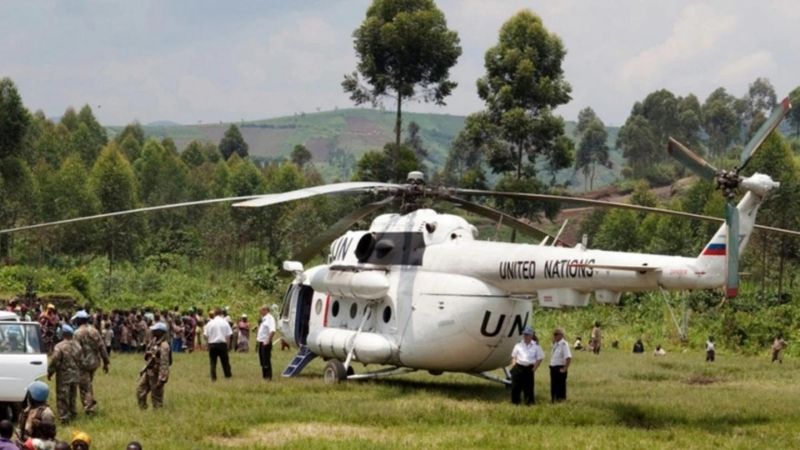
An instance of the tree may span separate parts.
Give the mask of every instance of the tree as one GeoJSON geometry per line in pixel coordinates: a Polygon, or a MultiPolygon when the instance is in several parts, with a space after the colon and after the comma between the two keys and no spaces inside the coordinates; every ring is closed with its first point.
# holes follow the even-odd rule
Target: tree
{"type": "Polygon", "coordinates": [[[312,160],[312,155],[310,151],[305,146],[301,144],[296,144],[291,153],[291,161],[297,165],[298,167],[303,168],[306,164],[312,160]]]}
{"type": "Polygon", "coordinates": [[[726,92],[724,88],[720,87],[711,93],[703,104],[702,108],[703,128],[708,136],[708,145],[711,150],[712,154],[720,155],[726,150],[729,145],[735,141],[739,134],[740,128],[739,118],[735,109],[736,98],[726,92]]]}
{"type": "Polygon", "coordinates": [[[552,109],[569,101],[571,88],[564,78],[561,65],[566,52],[560,38],[546,29],[540,18],[530,11],[526,10],[520,12],[507,21],[500,30],[498,44],[487,51],[485,57],[486,75],[477,81],[478,95],[486,102],[489,121],[496,127],[501,136],[509,145],[496,148],[490,160],[493,170],[500,173],[516,169],[516,179],[522,178],[525,156],[530,164],[535,163],[536,157],[550,153],[556,146],[558,138],[564,134],[564,124],[562,119],[552,115],[552,109]]]}
{"type": "Polygon", "coordinates": [[[127,125],[120,134],[116,136],[115,140],[120,146],[126,138],[130,136],[138,143],[139,147],[143,146],[146,138],[144,130],[141,125],[137,120],[132,123],[127,125]]]}
{"type": "Polygon", "coordinates": [[[186,165],[190,167],[196,167],[201,165],[206,161],[203,150],[203,144],[196,140],[194,140],[189,143],[185,149],[181,154],[181,158],[186,165]]]}
{"type": "Polygon", "coordinates": [[[387,143],[382,151],[375,150],[364,153],[357,163],[353,181],[360,181],[402,182],[406,179],[408,172],[421,170],[421,163],[417,158],[413,150],[407,146],[403,145],[398,146],[392,143],[387,143]]]}
{"type": "Polygon", "coordinates": [[[119,148],[122,153],[127,159],[131,163],[135,162],[139,158],[141,150],[142,145],[136,137],[132,134],[128,134],[121,142],[119,145],[119,148]]]}
{"type": "Polygon", "coordinates": [[[578,117],[578,122],[576,128],[576,133],[579,135],[583,135],[592,123],[598,118],[596,114],[591,107],[587,107],[579,112],[578,117]]]}
{"type": "Polygon", "coordinates": [[[600,119],[595,116],[593,120],[589,123],[584,125],[581,139],[575,159],[575,170],[581,170],[584,176],[584,190],[588,189],[592,190],[597,165],[599,164],[605,167],[611,168],[611,162],[609,158],[609,148],[606,143],[607,139],[607,132],[604,125],[600,119]]]}
{"type": "Polygon", "coordinates": [[[462,51],[457,33],[448,29],[444,15],[431,0],[373,0],[362,23],[353,33],[354,45],[358,59],[357,70],[345,76],[341,86],[356,104],[371,103],[376,106],[383,97],[394,96],[396,103],[395,145],[401,145],[402,101],[414,98],[420,89],[423,101],[442,105],[457,84],[449,79],[449,70],[456,62],[462,51]],[[364,86],[361,81],[362,77],[369,87],[364,86]]]}
{"type": "Polygon", "coordinates": [[[0,81],[0,159],[21,153],[21,145],[30,121],[30,115],[23,105],[22,100],[12,80],[8,78],[2,78],[0,81]]]}
{"type": "Polygon", "coordinates": [[[405,145],[413,149],[418,160],[423,162],[428,156],[428,151],[424,148],[421,136],[420,135],[420,127],[415,121],[411,121],[408,127],[406,140],[404,142],[405,145]]]}
{"type": "Polygon", "coordinates": [[[748,135],[752,135],[766,119],[777,103],[777,97],[774,88],[768,78],[759,77],[750,84],[748,88],[748,92],[742,100],[741,112],[742,116],[742,122],[748,135]]]}
{"type": "MultiPolygon", "coordinates": [[[[112,212],[135,208],[138,204],[136,188],[136,179],[128,161],[122,154],[117,143],[110,143],[101,152],[90,173],[89,182],[91,190],[98,200],[100,212],[112,212]]],[[[130,257],[134,256],[136,244],[141,230],[141,219],[136,215],[107,218],[102,223],[104,248],[109,259],[109,264],[119,255],[130,257]]]]}
{"type": "Polygon", "coordinates": [[[241,158],[246,158],[248,155],[248,145],[243,138],[238,127],[234,124],[231,124],[221,140],[218,147],[224,159],[227,160],[235,153],[241,158]]]}
{"type": "Polygon", "coordinates": [[[76,131],[80,123],[78,115],[72,107],[68,107],[65,111],[61,118],[60,123],[66,127],[70,132],[76,131]]]}

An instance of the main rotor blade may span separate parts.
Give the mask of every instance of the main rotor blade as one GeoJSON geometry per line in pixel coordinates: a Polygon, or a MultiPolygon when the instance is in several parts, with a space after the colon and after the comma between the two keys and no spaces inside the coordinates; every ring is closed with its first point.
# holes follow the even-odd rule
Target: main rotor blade
{"type": "Polygon", "coordinates": [[[791,107],[790,101],[787,96],[773,111],[768,119],[764,122],[744,148],[741,157],[740,164],[736,171],[738,173],[745,167],[754,154],[761,146],[770,133],[778,126],[791,107]]]}
{"type": "Polygon", "coordinates": [[[391,203],[395,197],[389,197],[380,201],[368,204],[358,209],[353,211],[340,219],[324,232],[315,236],[300,252],[293,256],[294,259],[305,264],[322,251],[323,248],[335,239],[346,232],[353,224],[372,213],[391,203]]]}
{"type": "Polygon", "coordinates": [[[673,138],[669,136],[667,150],[670,155],[679,161],[693,172],[703,178],[710,180],[714,180],[718,172],[716,168],[701,157],[673,138]]]}
{"type": "Polygon", "coordinates": [[[258,198],[234,204],[233,207],[262,207],[310,197],[320,195],[340,193],[354,193],[377,189],[398,189],[403,187],[396,184],[377,182],[346,182],[310,187],[287,192],[263,195],[258,198]]]}
{"type": "MultiPolygon", "coordinates": [[[[656,213],[670,215],[692,219],[718,223],[724,222],[723,218],[653,207],[614,202],[548,194],[538,194],[492,191],[454,188],[447,190],[451,192],[466,195],[478,195],[494,197],[517,198],[536,200],[554,201],[592,207],[617,208],[656,213]]],[[[755,225],[754,228],[770,232],[785,234],[793,236],[800,236],[800,231],[790,230],[760,225],[755,225]]]]}
{"type": "Polygon", "coordinates": [[[249,196],[244,196],[221,198],[203,200],[186,202],[154,206],[125,210],[87,216],[31,225],[22,226],[9,229],[0,230],[0,234],[33,229],[48,227],[85,221],[127,215],[137,213],[178,208],[185,207],[246,200],[259,198],[264,195],[251,195],[249,196]]]}
{"type": "Polygon", "coordinates": [[[726,202],[726,221],[728,226],[727,239],[727,267],[726,294],[727,298],[732,298],[736,297],[738,293],[739,275],[738,271],[739,265],[739,210],[730,202],[726,202]]]}
{"type": "MultiPolygon", "coordinates": [[[[491,219],[495,221],[500,221],[518,231],[532,236],[538,239],[542,239],[546,236],[555,239],[552,235],[545,231],[536,227],[521,221],[496,209],[460,198],[444,194],[441,198],[455,204],[465,210],[491,219]]],[[[556,244],[567,246],[571,245],[566,242],[559,240],[556,244]]]]}

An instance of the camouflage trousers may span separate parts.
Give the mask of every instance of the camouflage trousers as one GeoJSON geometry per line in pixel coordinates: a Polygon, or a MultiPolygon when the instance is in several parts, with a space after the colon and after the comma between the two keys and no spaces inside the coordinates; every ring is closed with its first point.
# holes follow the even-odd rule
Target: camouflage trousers
{"type": "Polygon", "coordinates": [[[77,395],[79,383],[77,382],[62,382],[59,376],[57,375],[56,389],[57,403],[57,409],[62,423],[65,423],[77,416],[77,395]]]}
{"type": "Polygon", "coordinates": [[[79,386],[80,395],[83,406],[86,413],[91,414],[95,412],[97,403],[94,398],[93,387],[93,380],[96,369],[94,370],[87,370],[81,371],[79,386]]]}
{"type": "Polygon", "coordinates": [[[163,406],[164,390],[164,383],[160,383],[158,374],[145,373],[140,377],[136,393],[139,406],[142,410],[147,408],[147,394],[150,393],[152,402],[154,408],[159,408],[163,406]]]}

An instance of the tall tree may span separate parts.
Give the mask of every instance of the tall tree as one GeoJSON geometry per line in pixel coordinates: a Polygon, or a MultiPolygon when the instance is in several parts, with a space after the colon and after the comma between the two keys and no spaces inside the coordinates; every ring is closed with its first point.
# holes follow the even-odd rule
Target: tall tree
{"type": "Polygon", "coordinates": [[[30,115],[23,105],[22,100],[12,80],[8,78],[2,78],[0,81],[0,159],[21,153],[21,145],[30,121],[30,115]]]}
{"type": "Polygon", "coordinates": [[[357,70],[345,76],[342,86],[356,104],[371,103],[376,106],[384,96],[393,96],[396,104],[395,144],[399,146],[401,142],[402,116],[402,101],[411,99],[418,95],[418,88],[423,100],[441,105],[457,84],[449,79],[449,70],[456,62],[462,51],[457,33],[447,28],[445,17],[432,0],[373,0],[361,25],[353,33],[355,48],[358,60],[357,70]],[[370,86],[362,85],[361,78],[370,86]]]}
{"type": "Polygon", "coordinates": [[[582,128],[584,129],[575,159],[575,170],[581,170],[584,176],[584,189],[592,190],[598,164],[610,168],[611,164],[609,157],[609,148],[607,144],[607,132],[604,125],[600,119],[596,117],[582,128]]]}
{"type": "MultiPolygon", "coordinates": [[[[89,184],[93,193],[99,201],[100,212],[112,212],[135,208],[138,203],[136,185],[136,179],[130,164],[120,150],[116,143],[110,143],[101,152],[90,173],[89,184]]],[[[135,248],[141,229],[141,219],[135,215],[129,216],[113,217],[104,220],[102,225],[104,238],[103,245],[110,263],[118,256],[132,257],[135,253],[135,248]]]]}
{"type": "Polygon", "coordinates": [[[241,158],[247,158],[249,147],[243,138],[238,127],[232,123],[225,133],[218,146],[221,153],[225,160],[227,160],[235,153],[241,158]]]}
{"type": "Polygon", "coordinates": [[[586,107],[579,112],[578,117],[578,121],[576,129],[576,133],[580,135],[584,134],[589,127],[598,117],[591,107],[586,107]]]}
{"type": "Polygon", "coordinates": [[[728,94],[724,88],[720,87],[711,93],[705,101],[702,107],[703,127],[708,137],[708,145],[712,153],[716,155],[722,154],[730,144],[734,142],[738,136],[740,128],[740,122],[735,109],[736,99],[732,95],[728,94]]]}
{"type": "MultiPolygon", "coordinates": [[[[569,101],[571,88],[564,78],[562,64],[566,51],[559,37],[545,28],[540,18],[528,9],[516,14],[503,25],[500,31],[498,44],[487,51],[485,57],[486,75],[477,81],[478,95],[486,102],[489,118],[509,145],[498,150],[489,161],[495,172],[504,172],[516,169],[516,179],[522,178],[526,156],[529,163],[534,164],[538,155],[546,155],[558,146],[558,138],[564,134],[564,124],[562,119],[552,115],[552,109],[569,101]]],[[[567,160],[558,156],[557,160],[567,160]]]]}
{"type": "Polygon", "coordinates": [[[425,148],[420,134],[420,127],[416,122],[412,121],[409,124],[407,131],[407,136],[404,142],[405,145],[413,149],[419,161],[425,160],[428,156],[428,152],[425,148]]]}
{"type": "Polygon", "coordinates": [[[301,144],[296,144],[291,153],[291,161],[297,165],[298,167],[302,168],[308,163],[312,160],[312,155],[306,146],[301,144]]]}

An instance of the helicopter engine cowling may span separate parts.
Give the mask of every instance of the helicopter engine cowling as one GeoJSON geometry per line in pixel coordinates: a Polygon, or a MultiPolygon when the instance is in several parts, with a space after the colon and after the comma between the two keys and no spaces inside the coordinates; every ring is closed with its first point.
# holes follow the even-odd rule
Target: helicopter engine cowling
{"type": "Polygon", "coordinates": [[[315,353],[329,357],[333,357],[343,360],[347,357],[350,347],[354,347],[354,358],[358,361],[365,364],[384,364],[390,362],[392,356],[397,350],[396,346],[389,341],[386,337],[380,334],[368,332],[357,333],[356,331],[333,328],[324,328],[308,336],[308,347],[315,353]]]}
{"type": "Polygon", "coordinates": [[[370,270],[358,271],[327,269],[316,271],[310,280],[310,284],[317,292],[328,292],[331,296],[336,297],[365,300],[372,300],[379,299],[385,296],[389,289],[389,280],[385,272],[381,270],[370,270]]]}

